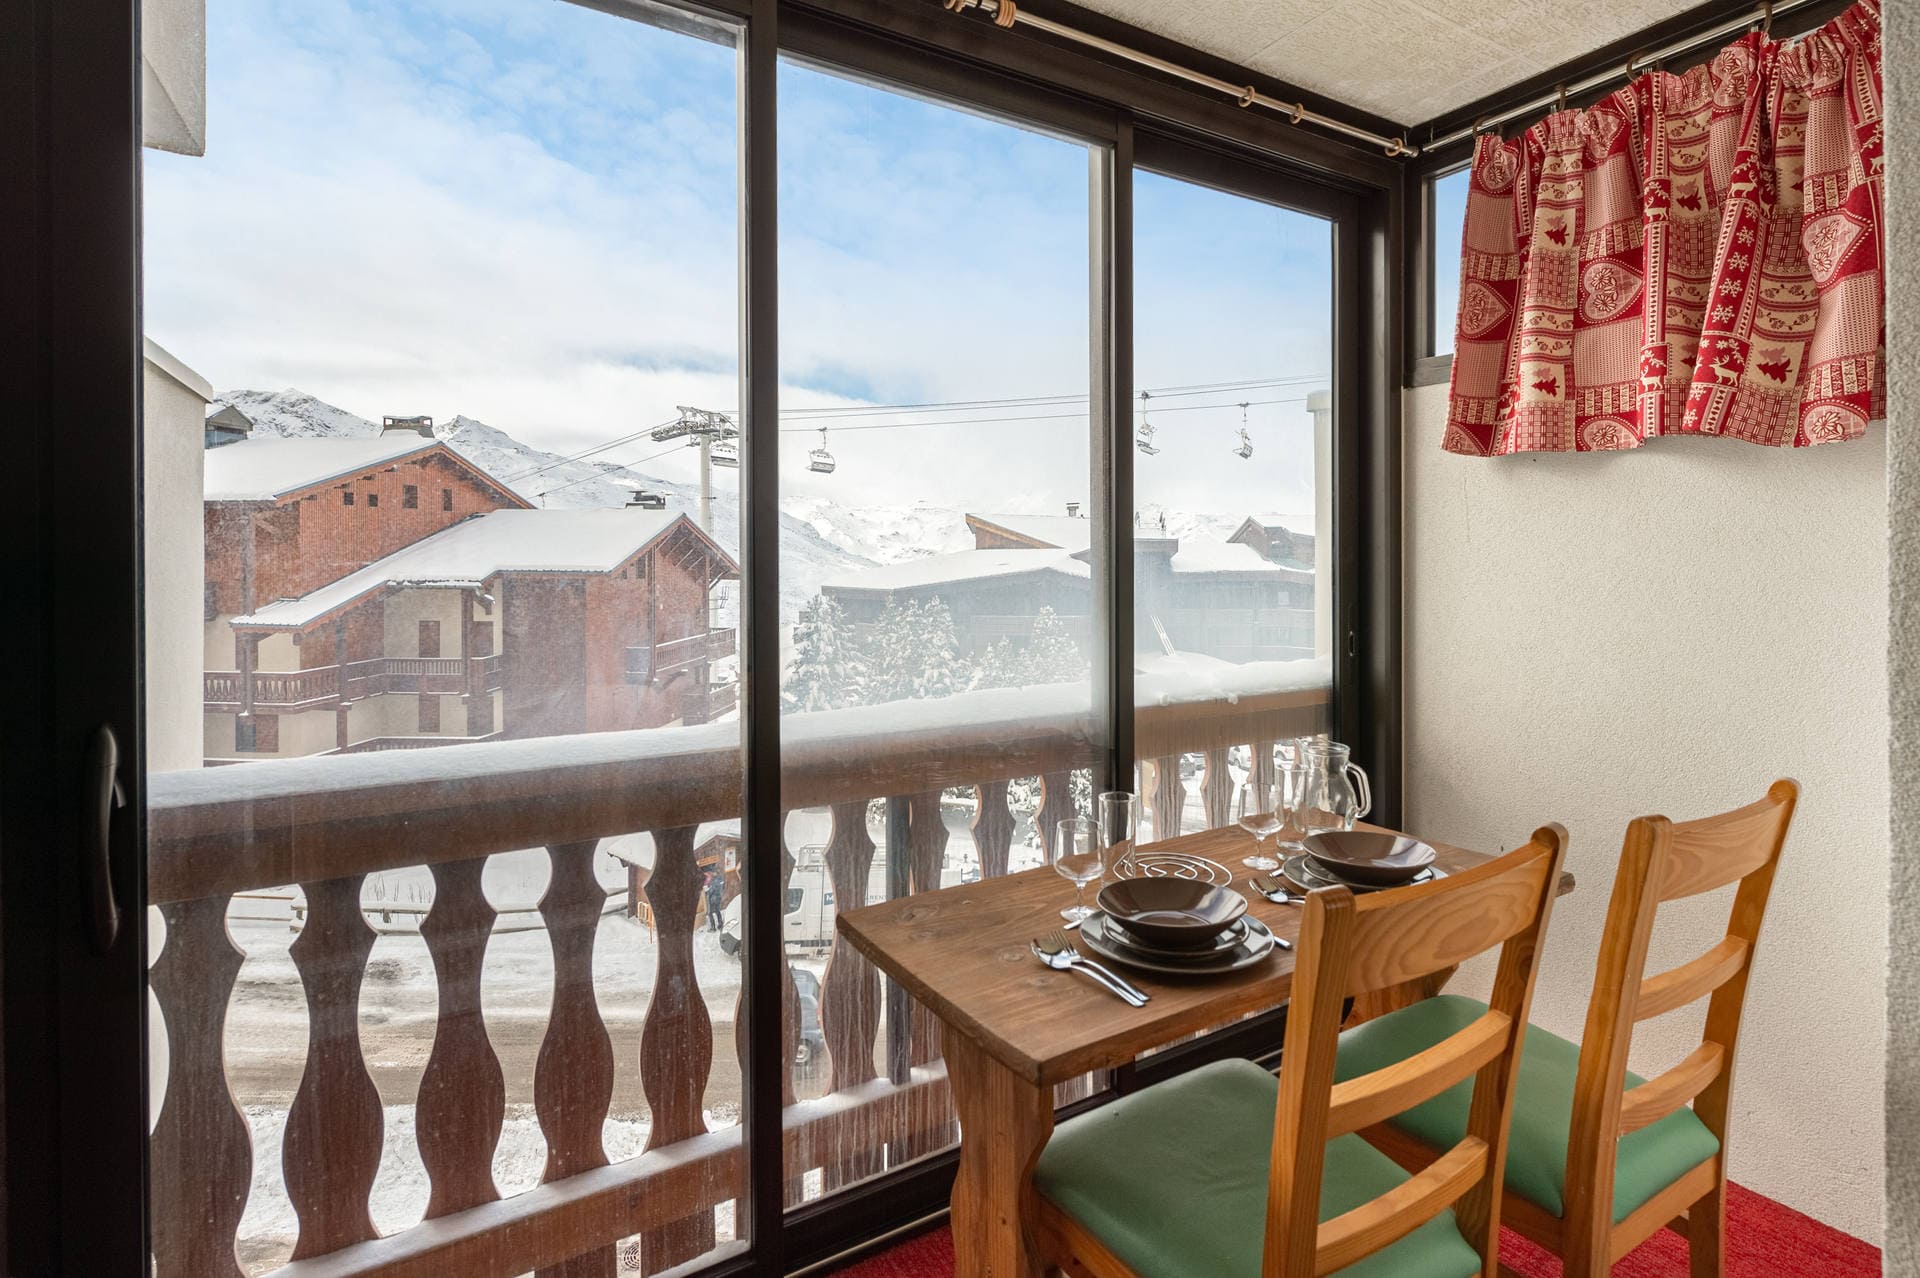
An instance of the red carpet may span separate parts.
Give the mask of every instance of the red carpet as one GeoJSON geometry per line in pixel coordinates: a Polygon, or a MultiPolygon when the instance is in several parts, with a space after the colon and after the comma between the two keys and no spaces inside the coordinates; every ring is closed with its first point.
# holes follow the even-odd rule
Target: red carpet
{"type": "MultiPolygon", "coordinates": [[[[1734,1185],[1729,1199],[1727,1278],[1877,1278],[1881,1273],[1881,1251],[1782,1205],[1734,1185]]],[[[836,1273],[835,1278],[955,1278],[948,1230],[942,1228],[900,1244],[889,1251],[836,1273]]],[[[1613,1278],[1687,1278],[1687,1251],[1684,1241],[1664,1229],[1614,1267],[1613,1278]]],[[[1502,1261],[1527,1278],[1559,1278],[1560,1263],[1509,1231],[1503,1238],[1502,1261]]]]}

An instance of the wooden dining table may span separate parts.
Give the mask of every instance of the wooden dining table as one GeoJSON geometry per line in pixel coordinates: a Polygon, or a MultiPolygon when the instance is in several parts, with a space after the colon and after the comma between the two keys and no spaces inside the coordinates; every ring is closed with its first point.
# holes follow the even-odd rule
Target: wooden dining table
{"type": "MultiPolygon", "coordinates": [[[[1060,908],[1073,902],[1073,886],[1048,867],[914,895],[841,913],[836,925],[850,943],[927,1008],[940,1022],[948,1080],[961,1135],[951,1219],[957,1274],[973,1278],[1040,1278],[1042,1271],[1031,1242],[1031,1173],[1054,1127],[1054,1087],[1092,1071],[1124,1065],[1152,1048],[1285,1004],[1290,997],[1295,954],[1281,947],[1250,968],[1224,975],[1179,978],[1126,968],[1122,974],[1151,996],[1145,1007],[1134,1008],[1083,974],[1045,968],[1029,949],[1031,941],[1062,926],[1060,908]]],[[[1141,846],[1139,852],[1184,852],[1225,866],[1250,902],[1250,913],[1288,941],[1297,937],[1299,908],[1273,903],[1245,886],[1253,838],[1229,826],[1141,846]]],[[[1487,854],[1431,841],[1440,869],[1461,870],[1491,859],[1487,854]]],[[[1372,1001],[1372,1013],[1437,993],[1439,981],[1372,1001]]],[[[1561,894],[1572,889],[1571,875],[1562,875],[1561,894]]]]}

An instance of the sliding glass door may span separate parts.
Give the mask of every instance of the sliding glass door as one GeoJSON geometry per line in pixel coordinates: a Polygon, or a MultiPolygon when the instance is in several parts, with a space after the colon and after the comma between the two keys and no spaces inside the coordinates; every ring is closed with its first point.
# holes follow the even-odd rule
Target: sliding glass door
{"type": "Polygon", "coordinates": [[[1249,800],[1242,787],[1271,785],[1276,742],[1328,730],[1333,693],[1335,382],[1335,253],[1342,208],[1309,189],[1196,152],[1161,146],[1144,156],[1134,184],[1133,590],[1134,738],[1146,815],[1157,838],[1227,824],[1249,800]]]}
{"type": "Polygon", "coordinates": [[[1093,555],[1108,533],[1093,486],[1100,422],[1091,409],[1089,178],[1105,157],[1089,144],[913,96],[813,64],[785,63],[781,75],[781,446],[784,669],[782,716],[789,905],[784,941],[803,1008],[790,1088],[789,1201],[812,1200],[950,1146],[956,1138],[936,1022],[833,932],[834,912],[1039,867],[1057,823],[1086,815],[1107,728],[1093,661],[1111,642],[1093,555]]]}
{"type": "MultiPolygon", "coordinates": [[[[152,1249],[159,1278],[251,1274],[434,1227],[445,1273],[495,1272],[501,1254],[546,1274],[653,1274],[744,1242],[739,921],[752,884],[742,854],[738,682],[740,367],[739,29],[657,7],[498,6],[381,0],[331,7],[208,0],[203,134],[145,152],[145,540],[147,883],[152,919],[152,1249]],[[638,1205],[617,1226],[561,1225],[576,1177],[599,1168],[638,1205]]],[[[171,25],[148,23],[149,64],[169,66],[171,25]]]]}

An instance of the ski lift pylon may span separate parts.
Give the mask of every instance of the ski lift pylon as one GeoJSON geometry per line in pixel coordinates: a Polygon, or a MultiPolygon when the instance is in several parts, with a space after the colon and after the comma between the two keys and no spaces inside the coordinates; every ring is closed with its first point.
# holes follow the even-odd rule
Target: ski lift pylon
{"type": "Polygon", "coordinates": [[[821,446],[809,452],[809,470],[816,473],[831,474],[836,470],[836,460],[827,448],[827,428],[820,428],[821,446]]]}

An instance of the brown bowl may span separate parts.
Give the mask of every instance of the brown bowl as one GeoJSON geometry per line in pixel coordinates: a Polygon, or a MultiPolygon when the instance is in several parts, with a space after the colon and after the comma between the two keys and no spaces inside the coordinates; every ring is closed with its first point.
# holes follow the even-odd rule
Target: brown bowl
{"type": "Polygon", "coordinates": [[[1333,875],[1357,883],[1377,886],[1404,883],[1432,865],[1437,854],[1430,845],[1406,836],[1381,832],[1354,830],[1324,832],[1307,835],[1302,841],[1314,861],[1333,875]]]}
{"type": "Polygon", "coordinates": [[[1131,933],[1148,942],[1174,949],[1204,948],[1248,909],[1247,899],[1231,889],[1194,880],[1174,878],[1130,878],[1105,885],[1096,896],[1100,908],[1131,933]]]}

